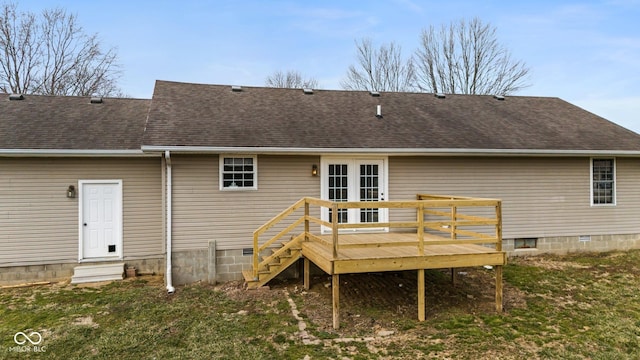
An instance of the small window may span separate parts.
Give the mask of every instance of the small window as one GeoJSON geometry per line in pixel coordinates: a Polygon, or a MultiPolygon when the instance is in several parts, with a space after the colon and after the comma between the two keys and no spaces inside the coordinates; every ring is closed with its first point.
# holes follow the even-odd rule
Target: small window
{"type": "Polygon", "coordinates": [[[514,249],[533,249],[537,248],[537,238],[516,238],[518,239],[514,239],[514,249]]]}
{"type": "Polygon", "coordinates": [[[614,205],[616,201],[615,198],[615,163],[614,159],[594,159],[592,161],[591,171],[592,175],[592,205],[614,205]]]}
{"type": "Polygon", "coordinates": [[[223,190],[253,190],[257,189],[257,161],[256,156],[231,157],[227,156],[221,156],[220,160],[221,164],[220,169],[220,188],[223,190]]]}

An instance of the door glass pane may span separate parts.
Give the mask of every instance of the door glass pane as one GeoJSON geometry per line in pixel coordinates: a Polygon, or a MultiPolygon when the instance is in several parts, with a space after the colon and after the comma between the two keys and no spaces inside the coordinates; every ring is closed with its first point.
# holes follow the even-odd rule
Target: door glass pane
{"type": "MultiPolygon", "coordinates": [[[[348,201],[348,168],[347,164],[329,164],[328,174],[329,173],[328,189],[329,199],[327,200],[338,202],[344,202],[348,201]]],[[[348,209],[338,209],[338,223],[346,223],[348,220],[348,209]]],[[[329,222],[332,222],[333,217],[332,209],[329,209],[329,222]]]]}
{"type": "MultiPolygon", "coordinates": [[[[360,187],[359,192],[359,201],[379,201],[379,165],[375,164],[361,164],[359,168],[360,172],[359,175],[359,183],[360,187]]],[[[362,208],[360,211],[360,222],[364,223],[379,222],[379,209],[375,208],[362,208]]]]}

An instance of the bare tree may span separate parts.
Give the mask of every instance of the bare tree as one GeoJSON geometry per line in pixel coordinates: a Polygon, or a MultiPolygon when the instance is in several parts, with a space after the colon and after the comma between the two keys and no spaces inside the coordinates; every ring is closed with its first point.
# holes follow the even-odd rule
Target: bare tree
{"type": "Polygon", "coordinates": [[[120,66],[117,62],[117,54],[113,48],[103,51],[96,35],[87,35],[77,23],[76,16],[61,9],[45,9],[40,16],[27,12],[18,12],[17,5],[12,3],[5,3],[0,10],[0,90],[9,93],[25,93],[55,95],[75,95],[79,96],[100,95],[104,96],[118,94],[117,81],[121,74],[120,66]]]}
{"type": "Polygon", "coordinates": [[[498,43],[496,35],[496,29],[488,24],[484,24],[477,17],[468,22],[464,20],[453,22],[448,26],[443,25],[438,32],[433,26],[421,33],[421,44],[415,55],[416,69],[416,85],[421,91],[437,93],[488,94],[510,94],[528,86],[527,81],[529,70],[524,62],[513,60],[508,50],[498,43]]]}
{"type": "Polygon", "coordinates": [[[370,39],[363,39],[360,41],[356,41],[357,55],[357,65],[351,65],[348,70],[347,76],[340,83],[344,89],[349,90],[390,91],[409,91],[413,89],[414,75],[415,77],[413,62],[411,58],[404,60],[402,54],[401,47],[393,42],[387,45],[382,45],[378,49],[374,49],[370,39]]]}
{"type": "Polygon", "coordinates": [[[267,77],[264,84],[268,87],[281,88],[318,88],[318,81],[313,78],[304,79],[302,75],[297,71],[290,70],[285,73],[281,71],[277,71],[267,77]]]}

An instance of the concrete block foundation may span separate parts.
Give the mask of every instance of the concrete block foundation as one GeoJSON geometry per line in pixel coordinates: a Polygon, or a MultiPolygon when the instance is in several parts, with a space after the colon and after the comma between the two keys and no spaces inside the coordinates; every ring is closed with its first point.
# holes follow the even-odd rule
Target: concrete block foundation
{"type": "MultiPolygon", "coordinates": [[[[51,264],[25,265],[20,266],[0,267],[0,286],[24,284],[44,281],[57,282],[66,281],[70,280],[74,273],[74,268],[80,265],[77,261],[71,262],[51,264]]],[[[119,260],[118,263],[124,262],[126,266],[132,266],[136,267],[138,274],[164,274],[165,264],[164,258],[154,258],[152,259],[143,259],[119,260]]],[[[84,262],[81,264],[105,264],[105,262],[84,262]]]]}
{"type": "Polygon", "coordinates": [[[593,252],[624,251],[634,249],[640,249],[640,234],[622,234],[618,235],[590,235],[555,237],[545,237],[537,238],[537,243],[535,248],[523,249],[514,249],[515,239],[503,239],[503,250],[507,252],[508,256],[528,256],[549,253],[562,255],[564,254],[578,252],[593,252]]]}

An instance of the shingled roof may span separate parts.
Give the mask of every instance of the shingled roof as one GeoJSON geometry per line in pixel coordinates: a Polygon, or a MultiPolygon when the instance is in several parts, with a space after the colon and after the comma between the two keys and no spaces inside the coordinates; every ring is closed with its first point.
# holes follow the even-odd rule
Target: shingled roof
{"type": "Polygon", "coordinates": [[[640,135],[557,98],[513,96],[500,100],[492,96],[464,95],[447,95],[443,99],[427,93],[405,93],[383,92],[376,96],[364,91],[315,90],[310,93],[299,89],[243,87],[238,91],[230,86],[157,81],[152,100],[105,98],[102,103],[92,103],[88,97],[70,97],[26,95],[23,100],[9,100],[9,95],[0,95],[0,153],[59,152],[97,152],[104,151],[141,153],[141,150],[227,151],[352,152],[478,153],[487,152],[521,153],[603,153],[640,155],[640,135]],[[379,105],[382,116],[376,116],[379,105]]]}
{"type": "Polygon", "coordinates": [[[54,151],[120,151],[135,150],[140,152],[145,123],[149,108],[150,100],[107,98],[102,99],[102,103],[91,103],[90,97],[76,97],[27,95],[21,100],[9,100],[9,95],[0,95],[0,152],[6,152],[10,150],[23,151],[29,150],[54,151]]]}
{"type": "Polygon", "coordinates": [[[301,89],[246,87],[234,89],[230,86],[210,85],[157,81],[143,147],[202,148],[364,149],[454,149],[584,151],[640,152],[640,135],[615,124],[558,98],[518,96],[507,97],[502,100],[492,96],[468,95],[448,95],[444,98],[425,93],[405,93],[383,92],[376,96],[364,91],[315,90],[307,94],[301,89]],[[381,110],[381,117],[376,116],[378,104],[381,110]]]}

